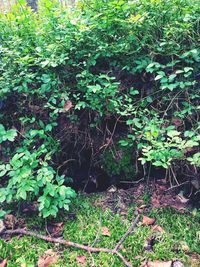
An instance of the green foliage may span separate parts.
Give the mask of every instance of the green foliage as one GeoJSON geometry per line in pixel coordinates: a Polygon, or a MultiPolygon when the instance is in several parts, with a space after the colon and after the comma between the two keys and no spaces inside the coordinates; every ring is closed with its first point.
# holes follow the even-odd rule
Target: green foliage
{"type": "MultiPolygon", "coordinates": [[[[68,209],[70,200],[75,194],[67,185],[66,179],[55,171],[58,165],[56,160],[59,153],[63,153],[63,129],[72,129],[62,122],[68,119],[81,124],[82,114],[88,112],[93,133],[88,137],[88,129],[82,129],[89,140],[99,135],[98,129],[105,129],[105,121],[112,119],[126,124],[126,131],[120,134],[114,132],[110,136],[121,135],[116,138],[124,148],[137,148],[133,155],[129,157],[129,151],[119,165],[113,163],[117,174],[123,169],[128,177],[134,169],[130,159],[138,155],[143,164],[150,162],[156,166],[169,168],[176,163],[185,162],[188,166],[196,169],[199,165],[199,93],[200,89],[199,74],[200,51],[199,42],[200,37],[199,26],[200,4],[195,0],[160,0],[122,1],[87,0],[78,2],[74,8],[62,9],[57,1],[41,0],[38,13],[32,12],[22,1],[6,14],[0,14],[0,137],[2,160],[0,167],[0,174],[2,178],[1,201],[6,202],[24,200],[37,200],[41,214],[45,217],[56,216],[58,209],[68,209]]],[[[109,173],[113,173],[113,166],[107,166],[109,173]]]]}
{"type": "Polygon", "coordinates": [[[0,143],[1,143],[5,141],[9,141],[13,142],[15,138],[17,135],[17,133],[15,129],[11,129],[6,131],[3,125],[1,123],[0,125],[0,143]]]}
{"type": "Polygon", "coordinates": [[[195,166],[200,167],[200,152],[195,153],[192,157],[188,157],[187,160],[191,162],[191,164],[195,166]]]}
{"type": "MultiPolygon", "coordinates": [[[[171,162],[177,160],[181,159],[185,159],[191,161],[191,160],[190,156],[188,159],[185,155],[188,149],[190,149],[194,147],[198,147],[200,138],[200,136],[195,136],[195,133],[193,133],[194,136],[188,140],[180,137],[181,133],[175,130],[169,130],[166,134],[167,138],[162,136],[162,131],[161,133],[157,132],[146,132],[146,137],[149,142],[148,146],[144,146],[142,150],[143,157],[141,158],[142,164],[146,163],[147,161],[152,162],[152,164],[158,167],[163,167],[167,169],[168,169],[171,164],[171,162]],[[160,137],[157,135],[161,135],[160,137]]],[[[196,158],[196,155],[192,162],[194,163],[196,158]]]]}
{"type": "Polygon", "coordinates": [[[82,74],[75,76],[80,80],[78,84],[79,90],[84,92],[84,94],[82,100],[83,101],[80,101],[76,104],[75,109],[82,109],[87,107],[91,109],[91,110],[98,111],[101,116],[113,111],[118,103],[116,98],[118,94],[118,90],[119,84],[120,83],[116,82],[114,77],[109,77],[108,75],[102,74],[98,76],[92,75],[90,74],[85,71],[81,73],[82,74]]]}
{"type": "Polygon", "coordinates": [[[6,258],[10,257],[14,250],[14,249],[13,245],[9,244],[9,243],[4,241],[4,240],[1,239],[0,242],[0,260],[6,259],[6,258]]]}
{"type": "Polygon", "coordinates": [[[110,176],[120,175],[129,180],[134,180],[136,171],[133,163],[134,161],[133,153],[133,149],[128,147],[123,147],[119,146],[114,149],[106,150],[105,151],[102,155],[102,164],[103,168],[107,173],[110,176]]]}
{"type": "Polygon", "coordinates": [[[69,210],[70,199],[76,196],[75,192],[71,188],[64,186],[64,176],[58,176],[54,170],[45,162],[40,162],[39,159],[40,153],[37,151],[31,153],[28,151],[20,153],[16,153],[10,161],[9,164],[4,164],[0,165],[1,171],[0,177],[6,175],[10,178],[8,183],[7,188],[0,188],[0,202],[5,202],[9,203],[15,200],[30,200],[28,201],[34,200],[34,196],[40,196],[38,199],[39,206],[39,210],[44,218],[50,216],[56,216],[59,208],[62,209],[69,210]]]}

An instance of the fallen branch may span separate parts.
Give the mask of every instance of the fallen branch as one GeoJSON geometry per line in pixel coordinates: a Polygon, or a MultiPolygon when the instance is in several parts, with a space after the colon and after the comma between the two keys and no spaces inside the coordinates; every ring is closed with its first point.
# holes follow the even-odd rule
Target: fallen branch
{"type": "Polygon", "coordinates": [[[136,181],[120,181],[120,184],[137,184],[144,180],[144,178],[142,178],[136,181]]]}
{"type": "Polygon", "coordinates": [[[185,184],[188,184],[189,182],[190,181],[185,181],[187,182],[184,182],[180,184],[173,186],[172,186],[169,188],[164,191],[167,192],[171,190],[175,189],[185,184]]]}
{"type": "Polygon", "coordinates": [[[119,250],[122,244],[125,240],[127,236],[131,234],[133,231],[134,230],[139,218],[139,215],[138,215],[131,226],[127,231],[122,237],[116,245],[115,248],[116,252],[117,251],[119,250]]]}
{"type": "Polygon", "coordinates": [[[139,215],[138,215],[131,226],[130,227],[127,231],[122,237],[116,245],[114,249],[104,248],[99,248],[83,245],[74,242],[63,240],[65,239],[55,238],[51,237],[35,233],[35,232],[25,230],[25,229],[5,230],[4,228],[1,232],[0,230],[0,235],[23,235],[35,237],[43,240],[47,242],[56,243],[61,244],[68,247],[74,247],[78,249],[84,250],[90,253],[98,253],[102,252],[111,254],[116,255],[120,258],[127,267],[133,267],[131,263],[119,252],[119,250],[126,237],[132,233],[135,228],[137,223],[139,219],[139,215]]]}

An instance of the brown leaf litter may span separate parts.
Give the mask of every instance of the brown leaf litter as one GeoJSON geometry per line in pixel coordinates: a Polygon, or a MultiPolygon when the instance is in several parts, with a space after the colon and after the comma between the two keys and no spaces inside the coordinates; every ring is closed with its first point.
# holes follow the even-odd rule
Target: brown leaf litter
{"type": "Polygon", "coordinates": [[[184,211],[188,204],[188,199],[180,194],[177,195],[176,192],[169,187],[164,179],[155,182],[153,181],[149,183],[148,189],[151,195],[150,200],[146,207],[144,204],[143,197],[145,190],[145,183],[143,182],[131,188],[126,190],[120,189],[113,193],[107,192],[102,193],[102,198],[95,201],[94,204],[96,206],[100,206],[104,210],[109,209],[115,213],[119,213],[122,215],[126,215],[131,204],[140,204],[141,206],[137,208],[138,213],[142,213],[149,209],[147,208],[150,206],[154,208],[158,208],[171,207],[180,211],[184,211]]]}
{"type": "Polygon", "coordinates": [[[45,251],[44,255],[39,257],[37,265],[37,267],[47,267],[51,265],[56,263],[59,257],[58,256],[52,249],[48,249],[50,250],[45,251]]]}
{"type": "Polygon", "coordinates": [[[86,256],[80,255],[76,257],[76,260],[79,265],[82,265],[86,263],[86,256]]]}
{"type": "Polygon", "coordinates": [[[111,234],[108,228],[109,227],[102,227],[101,230],[103,236],[109,236],[107,237],[111,236],[111,234]]]}

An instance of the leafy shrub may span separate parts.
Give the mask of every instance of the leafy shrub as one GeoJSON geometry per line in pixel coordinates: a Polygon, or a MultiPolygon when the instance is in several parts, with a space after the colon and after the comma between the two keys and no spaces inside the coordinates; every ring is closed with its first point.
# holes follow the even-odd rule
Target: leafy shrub
{"type": "Polygon", "coordinates": [[[169,169],[182,162],[196,173],[199,166],[199,70],[200,55],[199,38],[199,22],[200,8],[196,0],[162,0],[120,1],[88,0],[78,2],[75,8],[62,9],[57,1],[41,0],[37,14],[25,6],[25,2],[20,0],[10,13],[0,15],[0,121],[0,137],[2,158],[0,168],[0,173],[2,177],[1,202],[7,202],[25,200],[37,200],[41,214],[45,217],[55,216],[60,208],[68,209],[71,197],[75,197],[74,191],[68,187],[67,180],[61,170],[59,161],[66,162],[85,148],[93,150],[91,160],[102,152],[102,148],[114,149],[119,139],[122,146],[135,148],[134,152],[144,165],[148,162],[169,169]],[[79,152],[74,148],[78,142],[79,152]],[[117,130],[117,125],[121,125],[121,130],[117,130]]]}

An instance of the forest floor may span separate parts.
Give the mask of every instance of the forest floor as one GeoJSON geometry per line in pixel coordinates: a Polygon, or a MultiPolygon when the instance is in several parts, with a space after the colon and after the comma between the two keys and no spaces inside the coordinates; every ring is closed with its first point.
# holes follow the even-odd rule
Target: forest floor
{"type": "MultiPolygon", "coordinates": [[[[150,185],[150,191],[147,192],[143,183],[127,190],[117,190],[113,187],[106,192],[95,194],[80,194],[75,203],[71,213],[61,215],[53,221],[46,221],[33,213],[32,207],[25,207],[23,212],[16,212],[16,214],[6,216],[4,220],[4,224],[7,229],[11,229],[21,228],[42,234],[48,237],[60,238],[93,247],[112,249],[124,235],[138,215],[139,217],[133,231],[128,234],[120,247],[120,251],[125,258],[134,266],[153,267],[173,267],[191,266],[195,267],[200,266],[200,212],[196,209],[188,207],[187,199],[171,190],[170,191],[162,182],[150,185]]],[[[72,247],[68,247],[55,243],[47,242],[36,237],[19,235],[15,236],[4,235],[0,242],[0,266],[17,267],[49,267],[47,266],[74,267],[78,266],[87,267],[97,267],[101,266],[106,267],[121,267],[125,266],[123,262],[118,256],[103,252],[97,253],[92,253],[72,247]]]]}

